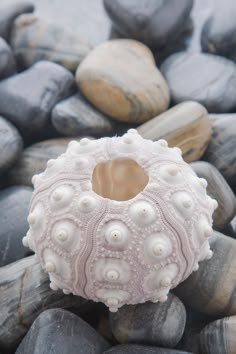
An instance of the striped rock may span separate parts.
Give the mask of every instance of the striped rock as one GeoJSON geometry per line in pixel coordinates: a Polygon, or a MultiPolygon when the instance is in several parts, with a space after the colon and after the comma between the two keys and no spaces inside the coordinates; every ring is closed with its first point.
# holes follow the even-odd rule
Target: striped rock
{"type": "Polygon", "coordinates": [[[221,229],[231,221],[234,217],[236,213],[236,199],[234,194],[232,190],[229,186],[224,178],[218,170],[214,166],[209,163],[202,161],[196,161],[191,164],[191,166],[199,177],[207,180],[208,184],[207,189],[207,193],[212,197],[217,200],[218,204],[218,208],[214,211],[213,218],[214,223],[213,225],[215,229],[221,229]]]}
{"type": "Polygon", "coordinates": [[[206,149],[211,137],[211,126],[206,109],[199,103],[192,101],[187,101],[173,107],[164,113],[141,125],[137,129],[140,134],[146,139],[150,139],[155,141],[161,138],[163,138],[167,140],[170,146],[177,146],[181,148],[185,161],[189,162],[197,160],[201,157],[206,149]]]}
{"type": "Polygon", "coordinates": [[[169,104],[169,89],[160,71],[156,68],[154,58],[150,50],[143,44],[137,41],[125,39],[113,40],[103,43],[92,50],[78,68],[76,75],[76,81],[81,91],[86,97],[90,101],[99,109],[103,112],[117,120],[133,123],[140,123],[148,120],[166,110],[169,104]]]}
{"type": "Polygon", "coordinates": [[[213,256],[210,261],[204,262],[201,263],[198,271],[193,274],[175,289],[175,292],[185,305],[189,306],[200,312],[217,317],[236,315],[236,263],[236,240],[233,239],[215,231],[214,234],[210,240],[211,247],[213,252],[213,256]]]}
{"type": "Polygon", "coordinates": [[[73,72],[75,71],[82,60],[89,52],[91,48],[87,42],[78,35],[78,32],[67,26],[66,27],[59,23],[46,21],[31,14],[26,14],[18,17],[14,24],[11,36],[11,44],[18,63],[21,67],[26,68],[41,60],[48,60],[60,64],[69,70],[73,72]]]}
{"type": "Polygon", "coordinates": [[[201,353],[204,354],[236,354],[236,316],[229,317],[223,318],[213,322],[206,326],[202,331],[200,335],[200,339],[201,353]]]}

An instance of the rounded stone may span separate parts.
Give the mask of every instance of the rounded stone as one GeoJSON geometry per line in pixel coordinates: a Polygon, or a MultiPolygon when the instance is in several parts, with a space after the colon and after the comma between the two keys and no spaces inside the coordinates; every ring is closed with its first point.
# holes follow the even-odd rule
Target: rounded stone
{"type": "Polygon", "coordinates": [[[169,89],[162,75],[156,67],[152,53],[144,44],[133,40],[119,39],[103,43],[92,50],[78,68],[76,75],[76,81],[81,91],[89,101],[105,114],[117,120],[133,123],[143,122],[166,110],[169,104],[169,89]],[[130,67],[127,70],[127,61],[130,67]]]}
{"type": "Polygon", "coordinates": [[[14,74],[16,71],[16,66],[14,57],[11,49],[7,43],[0,37],[0,79],[3,79],[14,74]]]}
{"type": "Polygon", "coordinates": [[[170,294],[167,301],[164,303],[155,304],[148,302],[137,305],[126,305],[119,309],[117,313],[110,313],[110,323],[113,335],[117,339],[119,343],[140,343],[152,345],[158,345],[171,348],[176,346],[182,337],[185,326],[186,314],[184,306],[180,300],[174,295],[170,294]]]}
{"type": "Polygon", "coordinates": [[[236,88],[233,81],[236,79],[236,67],[235,63],[223,57],[209,54],[186,52],[182,52],[172,55],[164,61],[161,67],[161,71],[166,79],[170,89],[172,101],[175,103],[179,103],[188,100],[194,100],[204,105],[209,112],[219,113],[231,112],[236,106],[235,100],[236,88]]]}

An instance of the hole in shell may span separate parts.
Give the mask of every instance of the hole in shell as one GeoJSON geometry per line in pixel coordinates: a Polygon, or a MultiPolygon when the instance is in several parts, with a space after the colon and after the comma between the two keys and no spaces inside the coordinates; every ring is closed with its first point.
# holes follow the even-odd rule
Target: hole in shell
{"type": "Polygon", "coordinates": [[[96,165],[93,171],[92,180],[92,187],[94,192],[103,197],[113,200],[119,201],[123,201],[128,200],[133,198],[141,192],[142,192],[148,183],[149,179],[144,170],[136,161],[129,159],[121,159],[117,160],[112,160],[104,163],[100,163],[96,165]]]}

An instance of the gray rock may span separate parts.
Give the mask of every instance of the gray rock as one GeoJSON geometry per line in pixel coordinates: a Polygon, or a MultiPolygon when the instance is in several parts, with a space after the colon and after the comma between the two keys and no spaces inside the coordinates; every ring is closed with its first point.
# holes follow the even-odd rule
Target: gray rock
{"type": "Polygon", "coordinates": [[[159,48],[166,44],[166,42],[172,40],[178,36],[189,18],[193,3],[193,0],[167,0],[164,2],[161,0],[147,0],[143,1],[131,0],[128,1],[124,0],[104,0],[104,4],[107,11],[118,31],[127,36],[141,41],[153,48],[159,48]]]}
{"type": "Polygon", "coordinates": [[[212,137],[204,156],[203,155],[203,159],[209,162],[215,166],[220,172],[235,192],[236,190],[236,158],[235,160],[236,152],[236,114],[225,114],[223,115],[215,115],[211,118],[212,122],[212,137]]]}
{"type": "Polygon", "coordinates": [[[31,2],[25,1],[17,1],[9,3],[1,4],[0,9],[0,36],[7,40],[8,40],[11,30],[12,25],[15,18],[21,14],[25,13],[29,13],[34,11],[34,6],[31,2]]]}
{"type": "Polygon", "coordinates": [[[214,54],[218,54],[229,58],[236,61],[236,22],[235,24],[236,11],[235,0],[227,0],[224,4],[220,1],[214,1],[214,10],[204,25],[201,37],[201,43],[203,51],[209,52],[214,54]]]}
{"type": "Polygon", "coordinates": [[[20,67],[26,68],[41,60],[46,60],[54,62],[63,66],[74,73],[78,66],[83,59],[89,52],[91,48],[89,44],[78,34],[78,32],[60,22],[46,21],[31,14],[26,14],[18,17],[14,23],[10,42],[14,52],[17,62],[20,67]]]}
{"type": "Polygon", "coordinates": [[[15,61],[12,51],[8,44],[6,43],[4,39],[0,37],[0,79],[6,78],[6,77],[10,76],[15,73],[16,70],[15,61]]]}
{"type": "Polygon", "coordinates": [[[213,227],[216,229],[221,229],[229,223],[234,217],[236,213],[236,199],[234,194],[232,190],[229,186],[224,178],[218,170],[212,165],[204,161],[191,162],[191,166],[199,177],[206,179],[208,183],[207,192],[212,198],[216,199],[218,203],[218,207],[215,211],[213,215],[213,220],[214,222],[213,227]]]}
{"type": "Polygon", "coordinates": [[[67,311],[60,309],[52,309],[43,312],[34,322],[29,331],[21,343],[16,352],[16,354],[47,354],[52,353],[69,354],[99,354],[101,353],[110,346],[97,332],[79,317],[67,311]]]}
{"type": "MultiPolygon", "coordinates": [[[[33,322],[42,311],[52,308],[70,308],[72,307],[78,311],[83,309],[84,305],[89,301],[77,296],[69,295],[65,295],[60,291],[55,292],[50,289],[48,275],[43,271],[41,266],[38,262],[36,256],[31,256],[13,263],[5,267],[0,267],[0,347],[7,353],[13,353],[22,338],[26,333],[33,322]]],[[[30,350],[28,353],[33,354],[30,350]]]]}
{"type": "Polygon", "coordinates": [[[161,348],[148,346],[132,344],[123,344],[125,345],[120,345],[112,347],[112,348],[107,350],[102,354],[192,354],[189,352],[181,351],[174,349],[161,348]]]}
{"type": "Polygon", "coordinates": [[[29,142],[47,136],[50,130],[50,113],[55,104],[70,94],[73,86],[73,77],[71,73],[64,68],[54,63],[43,61],[37,63],[27,70],[17,75],[11,77],[0,82],[0,113],[17,127],[21,133],[25,141],[29,142]]]}
{"type": "Polygon", "coordinates": [[[114,123],[109,118],[99,111],[93,106],[79,93],[58,103],[54,108],[52,112],[52,123],[56,130],[63,135],[69,136],[84,135],[95,135],[95,136],[111,134],[114,130],[114,123]]]}
{"type": "Polygon", "coordinates": [[[171,348],[176,346],[182,337],[185,326],[186,314],[184,306],[178,298],[172,294],[169,294],[167,302],[161,303],[154,303],[148,302],[136,305],[126,305],[122,307],[115,313],[110,313],[110,322],[113,335],[121,343],[140,343],[154,345],[158,345],[171,348]]]}
{"type": "Polygon", "coordinates": [[[20,155],[22,151],[23,145],[23,141],[19,133],[15,127],[9,122],[4,119],[4,118],[0,116],[0,175],[4,172],[5,172],[15,163],[17,159],[20,155]]]}
{"type": "Polygon", "coordinates": [[[0,191],[0,211],[1,209],[0,218],[0,267],[20,259],[26,256],[29,252],[22,244],[22,239],[25,235],[28,229],[28,225],[27,220],[29,205],[31,197],[32,192],[32,188],[23,186],[14,186],[0,191]]]}
{"type": "Polygon", "coordinates": [[[219,113],[224,112],[229,112],[236,107],[235,94],[236,96],[236,87],[235,83],[236,77],[236,66],[234,62],[222,57],[210,54],[186,52],[183,52],[172,55],[164,61],[161,67],[161,70],[167,81],[169,86],[173,103],[179,103],[186,100],[194,100],[204,105],[209,112],[219,113]]]}

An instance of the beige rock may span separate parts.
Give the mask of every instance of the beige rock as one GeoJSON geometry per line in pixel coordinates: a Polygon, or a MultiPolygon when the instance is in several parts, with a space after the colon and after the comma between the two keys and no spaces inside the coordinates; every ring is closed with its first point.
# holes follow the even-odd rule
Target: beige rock
{"type": "Polygon", "coordinates": [[[162,138],[166,139],[171,147],[176,146],[181,147],[185,161],[190,162],[197,160],[202,156],[207,147],[211,137],[211,126],[206,109],[199,103],[192,101],[186,101],[175,106],[164,113],[141,125],[137,129],[144,138],[153,140],[155,141],[162,138]]]}
{"type": "Polygon", "coordinates": [[[164,111],[168,108],[170,98],[168,86],[162,75],[155,65],[154,58],[150,50],[143,44],[134,40],[120,39],[108,41],[98,46],[93,50],[89,54],[79,66],[76,75],[76,81],[80,89],[87,99],[93,103],[100,110],[117,120],[136,123],[140,123],[148,120],[164,111]]]}

